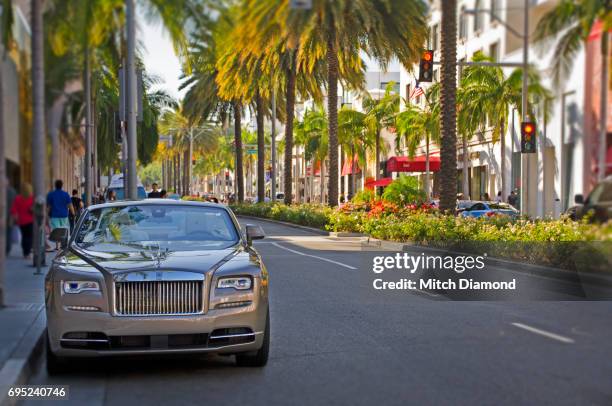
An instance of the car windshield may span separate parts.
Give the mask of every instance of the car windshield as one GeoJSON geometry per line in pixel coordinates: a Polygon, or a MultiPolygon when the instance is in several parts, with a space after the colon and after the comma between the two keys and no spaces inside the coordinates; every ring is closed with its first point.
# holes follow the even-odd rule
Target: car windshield
{"type": "Polygon", "coordinates": [[[180,251],[185,250],[211,250],[227,248],[236,244],[239,240],[236,228],[228,213],[222,208],[182,205],[142,205],[116,206],[89,210],[75,236],[75,244],[90,250],[112,252],[148,249],[180,251]]]}
{"type": "Polygon", "coordinates": [[[509,204],[503,203],[488,203],[489,208],[493,210],[510,210],[514,211],[515,209],[511,206],[509,204]]]}

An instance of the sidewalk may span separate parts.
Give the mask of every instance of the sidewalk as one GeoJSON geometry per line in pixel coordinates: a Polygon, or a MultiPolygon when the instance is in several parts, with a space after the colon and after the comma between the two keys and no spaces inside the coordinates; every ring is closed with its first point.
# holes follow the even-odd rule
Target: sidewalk
{"type": "MultiPolygon", "coordinates": [[[[44,298],[44,275],[47,270],[47,266],[42,268],[43,275],[34,275],[35,268],[31,266],[31,260],[27,261],[22,258],[20,244],[14,244],[11,254],[7,257],[5,279],[6,307],[0,310],[0,405],[11,404],[10,399],[6,398],[8,388],[13,385],[24,384],[27,379],[32,359],[42,348],[43,341],[41,337],[45,327],[44,298]]],[[[53,254],[47,254],[47,264],[49,264],[53,254]]]]}

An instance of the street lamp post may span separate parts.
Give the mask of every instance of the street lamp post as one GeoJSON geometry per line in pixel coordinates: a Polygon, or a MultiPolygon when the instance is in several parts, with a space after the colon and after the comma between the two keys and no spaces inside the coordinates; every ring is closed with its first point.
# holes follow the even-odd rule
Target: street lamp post
{"type": "MultiPolygon", "coordinates": [[[[488,9],[476,9],[464,10],[464,13],[474,15],[481,12],[490,14],[491,19],[498,22],[514,35],[523,40],[523,60],[519,63],[476,62],[468,63],[462,63],[462,65],[492,66],[509,67],[522,67],[522,102],[521,100],[522,121],[526,121],[529,114],[528,95],[529,45],[529,0],[524,0],[524,11],[523,34],[520,33],[504,21],[498,18],[492,10],[488,9]]],[[[523,153],[521,157],[521,179],[520,208],[522,213],[526,213],[526,207],[529,201],[529,188],[526,181],[529,179],[528,173],[530,168],[531,154],[525,157],[523,153]]],[[[506,158],[502,156],[503,161],[506,158]]],[[[506,175],[502,173],[502,177],[506,175]]]]}
{"type": "Polygon", "coordinates": [[[134,0],[125,0],[126,4],[127,46],[126,80],[127,96],[126,110],[127,134],[127,185],[130,199],[137,199],[138,195],[137,186],[137,171],[136,167],[137,155],[137,130],[136,126],[137,118],[137,92],[135,54],[135,5],[134,0]]]}

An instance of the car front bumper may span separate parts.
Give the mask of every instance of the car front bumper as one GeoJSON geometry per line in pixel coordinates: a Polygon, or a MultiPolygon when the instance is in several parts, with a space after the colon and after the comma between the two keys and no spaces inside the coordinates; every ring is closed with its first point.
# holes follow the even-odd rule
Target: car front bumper
{"type": "MultiPolygon", "coordinates": [[[[260,288],[260,280],[256,280],[253,292],[238,299],[251,301],[247,306],[222,309],[208,309],[202,314],[166,316],[162,315],[130,316],[116,315],[106,307],[99,311],[82,311],[68,310],[66,300],[72,300],[74,304],[84,305],[91,302],[85,294],[77,299],[54,294],[47,300],[47,317],[49,348],[55,355],[65,357],[82,357],[122,355],[178,353],[205,353],[210,352],[224,354],[255,351],[262,347],[268,309],[267,291],[260,288]],[[131,341],[129,345],[124,344],[131,341]]],[[[98,303],[107,303],[101,294],[98,303]]],[[[57,292],[58,286],[53,289],[57,292]]]]}

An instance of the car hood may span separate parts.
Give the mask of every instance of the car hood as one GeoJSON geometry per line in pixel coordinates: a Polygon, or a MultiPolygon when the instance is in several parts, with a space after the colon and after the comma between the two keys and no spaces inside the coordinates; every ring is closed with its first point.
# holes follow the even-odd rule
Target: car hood
{"type": "Polygon", "coordinates": [[[103,252],[74,247],[67,251],[59,261],[67,266],[76,268],[89,266],[93,266],[103,272],[114,274],[128,271],[151,270],[168,270],[204,273],[237,256],[247,255],[243,246],[238,244],[232,247],[216,250],[164,251],[160,253],[146,250],[125,252],[103,252]]]}

